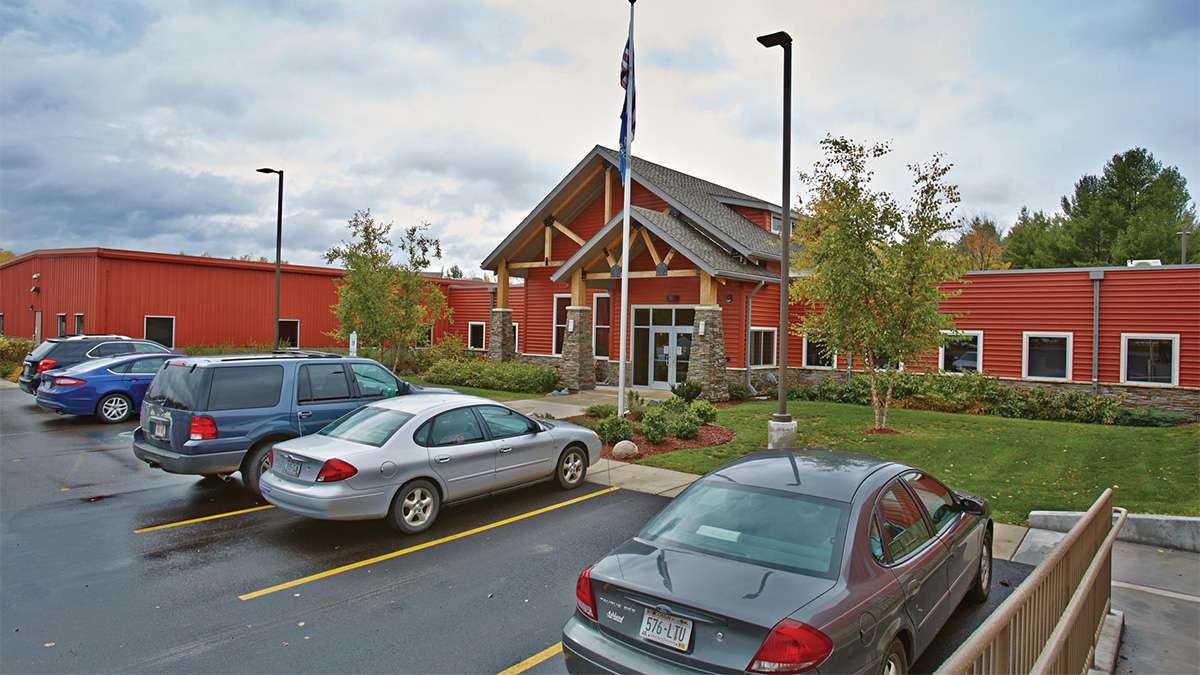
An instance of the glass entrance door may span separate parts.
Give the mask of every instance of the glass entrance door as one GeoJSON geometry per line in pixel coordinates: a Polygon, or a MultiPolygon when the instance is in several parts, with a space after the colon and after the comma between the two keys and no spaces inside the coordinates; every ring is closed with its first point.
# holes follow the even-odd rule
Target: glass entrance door
{"type": "Polygon", "coordinates": [[[687,379],[692,340],[691,327],[673,327],[665,329],[656,329],[651,331],[652,349],[650,355],[650,387],[667,389],[687,379]]]}

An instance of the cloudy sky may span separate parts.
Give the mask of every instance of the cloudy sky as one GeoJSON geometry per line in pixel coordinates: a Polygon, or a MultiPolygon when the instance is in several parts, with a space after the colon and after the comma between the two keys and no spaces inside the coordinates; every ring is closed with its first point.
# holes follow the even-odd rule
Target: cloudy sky
{"type": "MultiPolygon", "coordinates": [[[[476,272],[480,260],[594,144],[616,145],[621,94],[617,78],[629,7],[621,0],[428,1],[189,0],[0,0],[0,247],[22,252],[36,248],[91,245],[226,256],[271,254],[274,241],[275,178],[253,172],[260,165],[285,168],[285,258],[312,264],[345,233],[345,220],[360,207],[400,226],[428,220],[446,248],[445,262],[476,272]]],[[[781,57],[755,43],[755,35],[785,29],[796,39],[793,170],[810,166],[826,133],[893,142],[894,154],[878,173],[884,186],[907,195],[904,165],[942,151],[954,162],[965,214],[990,214],[1007,227],[1021,206],[1052,210],[1081,174],[1098,170],[1116,152],[1142,145],[1195,182],[1200,179],[1200,1],[967,3],[702,2],[695,0],[642,0],[638,5],[638,155],[777,202],[778,198],[781,57]]]]}

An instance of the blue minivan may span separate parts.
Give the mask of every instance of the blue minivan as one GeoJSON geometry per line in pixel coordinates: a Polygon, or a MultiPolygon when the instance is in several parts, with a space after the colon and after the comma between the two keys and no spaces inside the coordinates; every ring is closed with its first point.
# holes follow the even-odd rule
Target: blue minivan
{"type": "Polygon", "coordinates": [[[374,360],[314,352],[286,352],[257,355],[170,358],[156,375],[141,405],[140,426],[133,432],[134,455],[151,466],[171,473],[226,477],[240,470],[245,487],[259,495],[259,483],[272,443],[310,434],[362,405],[385,398],[430,390],[406,383],[374,360]]]}

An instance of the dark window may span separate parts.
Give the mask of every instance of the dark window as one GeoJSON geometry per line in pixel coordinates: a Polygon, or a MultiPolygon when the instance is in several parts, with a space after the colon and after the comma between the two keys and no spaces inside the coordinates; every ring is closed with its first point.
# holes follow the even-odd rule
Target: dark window
{"type": "Polygon", "coordinates": [[[298,400],[304,402],[345,399],[351,397],[349,383],[346,377],[346,370],[343,364],[302,365],[299,373],[298,400]]]}
{"type": "Polygon", "coordinates": [[[532,433],[537,430],[536,424],[531,420],[509,409],[498,406],[482,406],[477,409],[484,420],[492,439],[508,438],[532,433]]]}
{"type": "Polygon", "coordinates": [[[74,333],[77,335],[83,335],[85,330],[84,325],[84,314],[74,314],[74,333]]]}
{"type": "Polygon", "coordinates": [[[273,365],[263,366],[235,366],[214,368],[209,395],[209,410],[231,410],[273,407],[279,403],[283,374],[283,366],[273,365]]]}
{"type": "Polygon", "coordinates": [[[885,537],[885,545],[887,553],[893,561],[902,559],[923,546],[932,536],[926,525],[920,509],[906,490],[898,482],[893,482],[884,491],[878,503],[877,511],[885,537]]]}
{"type": "Polygon", "coordinates": [[[956,507],[955,500],[950,491],[930,476],[919,473],[907,473],[903,478],[917,496],[924,506],[934,525],[935,530],[940,532],[942,528],[953,522],[959,513],[956,507]]]}
{"type": "Polygon", "coordinates": [[[567,308],[570,304],[570,297],[555,297],[554,322],[554,329],[552,351],[553,354],[561,354],[565,340],[567,321],[567,308]]]}
{"type": "Polygon", "coordinates": [[[650,328],[638,327],[634,329],[633,352],[633,378],[634,384],[644,386],[648,384],[649,372],[649,352],[650,328]]]}
{"type": "Polygon", "coordinates": [[[1026,339],[1027,377],[1055,378],[1064,379],[1068,377],[1068,363],[1069,359],[1068,348],[1069,339],[1064,336],[1028,336],[1026,339]]]}
{"type": "Polygon", "coordinates": [[[952,373],[977,372],[979,361],[979,335],[974,334],[966,335],[959,335],[953,334],[948,336],[943,349],[943,355],[941,367],[943,371],[952,373]]]}
{"type": "Polygon", "coordinates": [[[4,330],[4,316],[1,312],[0,315],[0,336],[4,336],[5,335],[4,330]]]}
{"type": "Polygon", "coordinates": [[[674,318],[672,309],[668,308],[656,308],[651,311],[652,317],[652,325],[661,326],[672,326],[674,323],[674,318]]]}
{"type": "Polygon", "coordinates": [[[485,324],[472,322],[468,325],[468,348],[474,350],[483,350],[485,347],[485,324]]]}
{"type": "Polygon", "coordinates": [[[645,308],[634,309],[634,324],[637,326],[650,326],[650,309],[645,308]]]}
{"type": "Polygon", "coordinates": [[[299,347],[299,334],[300,322],[297,320],[281,320],[279,322],[279,335],[280,347],[288,347],[295,348],[299,347]]]}
{"type": "Polygon", "coordinates": [[[443,446],[458,445],[482,441],[484,437],[483,433],[474,414],[470,408],[463,408],[441,414],[433,420],[432,429],[429,433],[428,440],[431,446],[443,446]]]}
{"type": "Polygon", "coordinates": [[[93,357],[104,357],[122,354],[129,354],[137,351],[137,347],[135,343],[125,342],[108,342],[97,345],[88,354],[93,357]]]}
{"type": "Polygon", "coordinates": [[[67,334],[66,330],[67,322],[65,314],[58,314],[57,317],[57,335],[60,337],[66,336],[67,334]]]}
{"type": "Polygon", "coordinates": [[[869,544],[873,557],[880,561],[884,560],[883,546],[882,539],[879,529],[877,520],[873,516],[871,519],[869,534],[869,544]]]}
{"type": "Polygon", "coordinates": [[[1125,345],[1125,382],[1137,383],[1174,384],[1174,338],[1143,338],[1127,337],[1125,345]]]}
{"type": "MultiPolygon", "coordinates": [[[[192,365],[175,365],[169,363],[153,380],[144,400],[166,407],[185,410],[197,410],[203,399],[202,394],[209,369],[199,368],[192,365]]],[[[282,378],[282,368],[277,377],[282,378]]]]}
{"type": "Polygon", "coordinates": [[[318,434],[362,444],[380,447],[414,415],[408,413],[371,406],[365,406],[341,417],[320,430],[318,434]]]}
{"type": "Polygon", "coordinates": [[[171,317],[155,317],[147,316],[144,320],[144,338],[148,339],[168,347],[174,347],[174,335],[175,319],[171,317]]]}
{"type": "Polygon", "coordinates": [[[519,323],[512,323],[512,332],[513,348],[516,353],[519,354],[521,353],[519,342],[519,323]]]}
{"type": "Polygon", "coordinates": [[[833,368],[833,354],[826,354],[826,347],[825,343],[820,341],[806,338],[805,366],[819,368],[833,368]]]}
{"type": "Polygon", "coordinates": [[[695,310],[691,309],[676,309],[674,312],[674,326],[693,326],[695,319],[695,310]]]}
{"type": "Polygon", "coordinates": [[[611,316],[611,297],[597,295],[594,299],[595,310],[593,319],[594,323],[594,354],[598,357],[609,357],[609,351],[611,316]]]}
{"type": "Polygon", "coordinates": [[[414,348],[422,349],[432,346],[434,328],[431,324],[426,331],[419,334],[413,344],[414,348]]]}
{"type": "Polygon", "coordinates": [[[380,366],[368,363],[352,363],[351,369],[357,383],[360,396],[365,397],[389,397],[397,395],[399,389],[397,379],[386,370],[380,366]]]}
{"type": "Polygon", "coordinates": [[[751,329],[751,366],[768,366],[775,365],[775,338],[776,332],[773,330],[751,329]]]}
{"type": "Polygon", "coordinates": [[[133,374],[151,374],[156,373],[165,361],[167,357],[155,357],[151,358],[140,359],[129,364],[126,372],[133,374]]]}

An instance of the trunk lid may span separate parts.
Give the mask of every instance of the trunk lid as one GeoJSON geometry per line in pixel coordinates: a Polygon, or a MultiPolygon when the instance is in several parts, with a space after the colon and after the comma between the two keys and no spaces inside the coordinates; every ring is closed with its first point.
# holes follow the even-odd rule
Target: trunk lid
{"type": "Polygon", "coordinates": [[[271,472],[280,478],[294,483],[313,484],[323,464],[329,459],[336,458],[343,460],[360,469],[353,459],[358,455],[377,448],[342,439],[315,434],[288,440],[274,445],[274,451],[271,472]]]}

